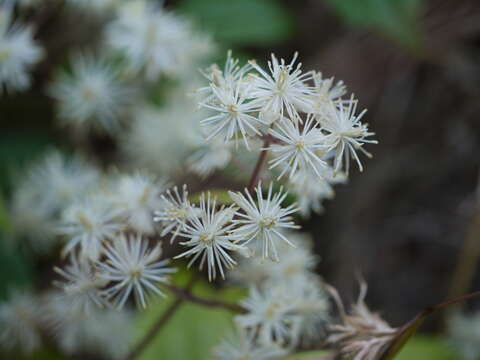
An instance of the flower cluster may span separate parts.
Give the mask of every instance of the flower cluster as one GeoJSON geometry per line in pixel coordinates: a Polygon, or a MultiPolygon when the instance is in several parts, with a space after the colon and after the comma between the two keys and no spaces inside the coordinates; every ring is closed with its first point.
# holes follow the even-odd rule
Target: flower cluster
{"type": "Polygon", "coordinates": [[[215,65],[205,71],[204,75],[210,83],[207,87],[200,88],[198,92],[201,97],[200,106],[211,113],[201,121],[208,134],[206,141],[238,142],[240,136],[248,150],[251,142],[259,138],[264,140],[263,150],[270,153],[269,168],[278,172],[277,181],[287,175],[290,187],[300,193],[300,189],[305,189],[302,198],[302,213],[308,215],[311,209],[320,212],[322,199],[333,197],[332,184],[344,181],[349,172],[351,158],[357,163],[360,170],[364,170],[358,153],[372,157],[364,148],[365,144],[378,142],[369,138],[375,133],[369,132],[367,124],[361,122],[366,110],[357,113],[358,100],[351,96],[345,99],[346,89],[342,82],[335,83],[333,78],[324,79],[322,74],[313,71],[303,72],[300,63],[296,63],[298,54],[296,53],[290,63],[273,55],[268,63],[268,70],[263,69],[255,60],[241,67],[229,52],[223,72],[215,65]]]}

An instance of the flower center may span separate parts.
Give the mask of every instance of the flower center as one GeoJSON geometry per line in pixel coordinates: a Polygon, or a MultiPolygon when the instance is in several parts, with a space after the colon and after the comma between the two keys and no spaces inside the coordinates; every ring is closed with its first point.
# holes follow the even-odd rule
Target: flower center
{"type": "Polygon", "coordinates": [[[234,115],[238,114],[238,110],[235,104],[229,104],[231,105],[227,105],[226,108],[228,112],[234,115]]]}
{"type": "Polygon", "coordinates": [[[200,241],[204,242],[202,243],[211,244],[215,239],[215,238],[214,234],[204,233],[200,235],[200,241]]]}
{"type": "Polygon", "coordinates": [[[80,213],[81,214],[77,214],[77,219],[81,225],[87,229],[87,230],[91,230],[93,229],[93,225],[91,221],[89,220],[88,219],[85,215],[80,213]]]}
{"type": "Polygon", "coordinates": [[[259,225],[264,228],[270,229],[276,225],[276,220],[274,217],[266,216],[260,220],[259,225]]]}

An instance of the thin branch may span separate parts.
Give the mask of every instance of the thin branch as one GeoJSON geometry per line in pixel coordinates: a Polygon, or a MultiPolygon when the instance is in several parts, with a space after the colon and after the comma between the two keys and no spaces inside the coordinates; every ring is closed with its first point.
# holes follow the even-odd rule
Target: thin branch
{"type": "MultiPolygon", "coordinates": [[[[129,352],[125,358],[125,360],[133,360],[139,357],[158,334],[163,327],[168,322],[178,309],[184,301],[184,299],[178,296],[169,307],[165,310],[154,324],[148,331],[147,333],[133,349],[129,352]]],[[[190,290],[197,278],[194,275],[190,280],[186,287],[186,290],[190,290]]]]}
{"type": "Polygon", "coordinates": [[[255,187],[258,183],[260,178],[263,167],[265,164],[267,160],[268,151],[267,149],[270,145],[270,139],[265,137],[262,149],[252,174],[248,185],[248,189],[249,191],[253,191],[255,187]]]}
{"type": "Polygon", "coordinates": [[[222,301],[213,299],[206,299],[195,295],[187,288],[179,288],[171,284],[164,286],[168,289],[173,293],[179,298],[184,299],[182,300],[187,301],[208,307],[217,308],[223,308],[233,312],[240,313],[245,313],[248,311],[241,306],[236,304],[222,301]]]}

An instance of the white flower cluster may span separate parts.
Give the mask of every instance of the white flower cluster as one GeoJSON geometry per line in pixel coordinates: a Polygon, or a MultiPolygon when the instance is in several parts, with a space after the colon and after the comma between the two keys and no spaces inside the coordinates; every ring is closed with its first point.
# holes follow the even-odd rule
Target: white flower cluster
{"type": "Polygon", "coordinates": [[[70,355],[80,352],[112,359],[122,359],[128,350],[129,343],[133,333],[132,320],[131,314],[127,311],[101,310],[93,308],[86,314],[81,307],[72,307],[73,296],[53,291],[40,296],[30,291],[24,290],[10,293],[8,301],[0,303],[0,344],[6,348],[16,348],[25,354],[30,355],[40,348],[47,333],[52,335],[58,348],[70,355]],[[111,335],[112,329],[115,329],[115,335],[111,335]]]}
{"type": "Polygon", "coordinates": [[[249,296],[241,303],[247,311],[244,315],[238,315],[235,322],[238,330],[234,340],[225,340],[215,350],[216,359],[225,360],[233,360],[252,354],[250,359],[259,360],[278,359],[292,351],[294,347],[300,343],[308,345],[321,341],[325,334],[325,327],[330,318],[328,297],[323,288],[322,281],[313,271],[319,259],[312,253],[310,238],[300,233],[289,231],[283,234],[298,246],[294,249],[283,242],[277,249],[281,255],[281,262],[275,262],[265,261],[261,259],[243,260],[238,268],[231,272],[231,276],[234,281],[250,287],[249,296]]]}
{"type": "Polygon", "coordinates": [[[218,66],[212,66],[203,73],[209,81],[209,86],[201,88],[197,91],[203,98],[199,105],[212,113],[200,122],[205,127],[208,141],[237,142],[240,137],[247,148],[252,140],[260,138],[264,140],[264,151],[269,151],[271,157],[269,161],[270,169],[278,170],[277,181],[288,174],[289,185],[295,193],[299,194],[302,213],[308,215],[311,209],[318,212],[322,209],[321,202],[324,198],[331,198],[333,194],[332,184],[344,182],[349,172],[350,160],[354,159],[360,170],[364,170],[359,158],[358,152],[371,156],[364,148],[365,143],[378,143],[368,138],[375,134],[368,130],[368,125],[360,122],[366,110],[357,113],[357,101],[354,97],[344,98],[346,90],[342,82],[334,83],[333,78],[324,79],[321,73],[311,72],[302,72],[301,63],[296,64],[297,53],[289,64],[272,54],[267,71],[263,69],[254,60],[241,67],[229,52],[223,72],[218,66]]]}

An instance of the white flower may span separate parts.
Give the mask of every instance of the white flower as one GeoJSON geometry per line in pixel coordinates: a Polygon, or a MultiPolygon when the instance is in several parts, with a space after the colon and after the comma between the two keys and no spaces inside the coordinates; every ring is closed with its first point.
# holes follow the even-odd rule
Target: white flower
{"type": "Polygon", "coordinates": [[[191,266],[197,259],[200,259],[200,270],[207,263],[209,280],[215,279],[217,272],[217,266],[222,278],[225,278],[224,268],[231,269],[237,263],[228,252],[231,251],[238,252],[243,255],[246,255],[245,247],[235,244],[229,232],[234,225],[230,222],[235,212],[233,207],[221,207],[217,212],[216,207],[216,198],[212,199],[209,192],[207,198],[203,192],[200,198],[200,205],[199,210],[194,216],[190,217],[188,222],[184,223],[180,231],[180,236],[188,239],[180,244],[191,248],[174,258],[188,257],[192,257],[187,266],[191,266]]]}
{"type": "Polygon", "coordinates": [[[339,183],[345,183],[347,179],[344,173],[338,173],[333,177],[333,170],[329,166],[323,174],[323,178],[319,178],[308,173],[302,172],[297,173],[290,181],[289,188],[292,194],[296,196],[296,200],[298,204],[299,210],[301,215],[308,218],[310,215],[312,210],[316,213],[320,214],[324,209],[322,203],[324,199],[331,199],[336,195],[332,185],[339,183]]]}
{"type": "Polygon", "coordinates": [[[146,174],[138,173],[132,175],[125,175],[121,176],[114,182],[112,193],[112,202],[115,207],[122,212],[126,219],[130,228],[138,233],[152,235],[155,231],[153,219],[153,212],[161,206],[162,201],[160,195],[164,190],[167,183],[164,181],[156,181],[155,178],[146,174]]]}
{"type": "Polygon", "coordinates": [[[110,286],[103,292],[108,299],[112,299],[116,307],[120,309],[124,306],[130,294],[133,292],[138,305],[146,309],[148,297],[151,292],[164,297],[164,294],[157,286],[158,283],[168,283],[169,274],[173,273],[176,269],[166,267],[170,260],[164,260],[158,261],[162,252],[159,243],[152,249],[148,249],[148,242],[142,239],[141,236],[131,236],[128,240],[126,235],[122,234],[119,238],[115,240],[114,245],[107,246],[105,250],[105,254],[107,258],[106,262],[99,263],[99,268],[101,272],[100,276],[107,280],[114,282],[114,284],[110,286]]]}
{"type": "Polygon", "coordinates": [[[342,80],[335,83],[333,77],[324,79],[322,73],[318,72],[313,74],[314,87],[315,91],[313,97],[313,106],[310,112],[320,114],[324,111],[324,108],[328,106],[333,102],[341,102],[341,97],[346,94],[346,87],[342,80]]]}
{"type": "Polygon", "coordinates": [[[225,142],[214,138],[214,139],[193,153],[187,160],[187,166],[189,170],[203,177],[210,175],[214,171],[218,169],[223,169],[229,162],[232,156],[233,143],[229,142],[225,142]]]}
{"type": "Polygon", "coordinates": [[[134,0],[125,3],[120,9],[117,18],[107,27],[108,43],[112,48],[123,53],[132,72],[143,71],[146,80],[155,82],[160,74],[179,74],[182,70],[190,68],[195,61],[210,52],[212,47],[204,35],[194,32],[190,23],[185,19],[168,12],[153,3],[143,0],[134,0]]]}
{"type": "Polygon", "coordinates": [[[327,294],[323,288],[321,282],[316,275],[304,273],[303,275],[289,280],[287,287],[291,294],[295,294],[295,306],[294,313],[299,316],[298,331],[295,335],[297,338],[292,342],[300,342],[306,345],[311,345],[320,341],[326,334],[326,329],[327,325],[330,320],[330,312],[329,299],[327,294]]]}
{"type": "Polygon", "coordinates": [[[67,158],[57,151],[50,151],[38,161],[34,163],[21,175],[13,192],[10,210],[14,237],[26,239],[33,249],[40,252],[49,250],[56,242],[56,229],[58,225],[58,219],[61,209],[86,192],[98,183],[99,177],[98,170],[84,160],[78,157],[67,158]]]}
{"type": "Polygon", "coordinates": [[[290,242],[295,243],[296,247],[293,248],[283,241],[277,245],[277,250],[281,261],[275,262],[270,261],[260,258],[249,259],[240,261],[239,265],[230,275],[233,280],[244,284],[253,284],[257,286],[261,286],[266,283],[272,283],[293,282],[297,279],[305,277],[306,274],[310,274],[315,268],[319,260],[317,256],[312,251],[312,246],[311,239],[307,234],[294,231],[283,232],[284,236],[288,238],[290,242]]]}
{"type": "Polygon", "coordinates": [[[68,355],[89,353],[94,356],[101,356],[110,359],[123,359],[129,349],[131,340],[134,332],[133,325],[134,323],[131,312],[124,310],[120,312],[112,309],[105,309],[93,308],[88,314],[78,309],[71,309],[71,297],[53,292],[48,294],[45,298],[44,314],[45,322],[49,327],[59,348],[68,355]]]}
{"type": "Polygon", "coordinates": [[[248,298],[241,302],[241,305],[247,309],[248,313],[236,316],[236,321],[242,326],[251,329],[258,327],[258,342],[264,344],[276,343],[285,344],[290,340],[296,338],[294,333],[298,327],[300,317],[294,313],[295,306],[294,299],[290,294],[287,288],[280,285],[271,286],[262,290],[254,287],[250,289],[248,298]]]}
{"type": "Polygon", "coordinates": [[[277,139],[282,142],[270,145],[267,149],[272,151],[274,158],[269,161],[271,169],[281,165],[283,169],[278,177],[279,180],[288,170],[290,173],[290,179],[300,170],[313,172],[317,177],[322,178],[327,164],[322,158],[328,149],[328,145],[325,144],[325,137],[319,128],[315,127],[316,122],[313,120],[313,116],[308,116],[306,121],[302,126],[299,121],[295,122],[286,120],[277,124],[277,129],[270,129],[269,132],[277,139]]]}
{"type": "Polygon", "coordinates": [[[34,41],[31,27],[12,21],[13,16],[11,6],[7,4],[0,5],[0,81],[1,91],[5,90],[9,91],[24,90],[29,87],[31,82],[29,72],[35,64],[39,62],[43,56],[43,50],[34,41]]]}
{"type": "Polygon", "coordinates": [[[99,258],[105,240],[114,240],[118,232],[123,229],[124,225],[120,217],[121,213],[118,209],[114,209],[101,195],[96,197],[89,197],[82,201],[77,201],[65,210],[62,218],[63,223],[59,230],[60,233],[68,236],[68,241],[63,250],[64,255],[74,250],[74,248],[79,247],[81,256],[95,261],[99,258]]]}
{"type": "Polygon", "coordinates": [[[287,350],[274,343],[264,344],[256,342],[254,330],[249,330],[239,326],[236,326],[236,334],[229,339],[223,340],[214,350],[214,359],[219,360],[275,360],[285,356],[289,353],[287,350]]]}
{"type": "Polygon", "coordinates": [[[278,60],[273,53],[271,56],[271,61],[268,62],[270,74],[265,71],[254,61],[250,61],[251,66],[261,75],[255,77],[252,88],[250,92],[251,97],[255,99],[263,105],[262,114],[267,120],[272,121],[283,117],[284,108],[291,119],[298,119],[297,111],[301,111],[311,108],[311,98],[314,90],[305,83],[312,79],[312,72],[302,73],[300,63],[293,67],[299,53],[295,53],[292,60],[289,64],[285,64],[284,59],[278,60]]]}
{"type": "Polygon", "coordinates": [[[104,298],[101,296],[100,289],[105,285],[105,281],[99,277],[91,262],[87,259],[79,259],[73,254],[70,258],[70,263],[63,269],[54,266],[54,270],[64,278],[64,282],[56,281],[55,285],[62,289],[72,302],[71,303],[72,308],[78,308],[78,311],[90,312],[93,304],[94,305],[102,308],[105,304],[104,298]]]}
{"type": "Polygon", "coordinates": [[[30,354],[41,346],[40,321],[41,323],[41,308],[37,302],[35,295],[26,291],[12,291],[7,302],[0,303],[0,344],[8,349],[17,348],[23,353],[30,354]]]}
{"type": "Polygon", "coordinates": [[[243,86],[247,86],[250,81],[243,76],[252,68],[250,64],[247,64],[240,67],[238,59],[233,59],[231,49],[227,53],[227,59],[223,71],[215,63],[201,73],[207,78],[209,82],[209,86],[204,87],[197,89],[197,92],[206,95],[206,97],[203,102],[205,103],[209,103],[214,100],[215,96],[213,92],[213,86],[218,88],[234,90],[238,87],[243,91],[243,86]]]}
{"type": "Polygon", "coordinates": [[[233,223],[240,226],[232,231],[233,238],[246,244],[254,240],[262,241],[262,254],[263,258],[270,258],[276,261],[278,258],[275,242],[279,240],[284,241],[292,246],[295,246],[280,232],[284,229],[291,229],[298,228],[291,219],[290,215],[297,211],[296,205],[292,204],[285,208],[280,207],[288,194],[282,192],[282,188],[272,196],[272,188],[273,184],[271,183],[268,190],[267,199],[263,199],[261,184],[258,184],[256,190],[258,205],[253,199],[248,190],[245,190],[246,196],[240,193],[229,192],[230,197],[243,211],[237,211],[236,214],[240,219],[233,219],[233,223]]]}
{"type": "Polygon", "coordinates": [[[133,122],[130,131],[124,134],[120,141],[132,163],[137,167],[146,168],[158,174],[172,173],[179,170],[185,158],[189,155],[191,150],[204,142],[200,129],[199,120],[203,118],[203,111],[195,110],[194,104],[188,98],[170,98],[166,100],[167,105],[161,108],[149,105],[140,106],[133,112],[133,122]],[[159,154],[168,154],[168,156],[159,156],[159,154]]]}
{"type": "Polygon", "coordinates": [[[57,110],[60,120],[67,125],[71,125],[77,129],[93,129],[111,132],[119,129],[121,116],[125,113],[131,101],[132,91],[121,82],[120,75],[113,65],[109,63],[104,59],[96,59],[91,56],[78,55],[72,61],[71,72],[64,71],[60,72],[48,91],[57,102],[57,110]]]}
{"type": "Polygon", "coordinates": [[[164,228],[161,233],[162,237],[172,232],[171,243],[172,243],[178,235],[180,230],[182,229],[184,225],[194,214],[194,209],[188,198],[187,186],[184,184],[180,193],[176,185],[172,190],[168,189],[165,193],[161,195],[162,202],[160,208],[161,210],[154,211],[154,221],[160,222],[163,224],[164,228]]]}
{"type": "MultiPolygon", "coordinates": [[[[256,128],[266,121],[258,119],[255,115],[260,109],[259,104],[253,101],[249,101],[242,92],[240,82],[235,88],[225,87],[219,87],[211,85],[213,96],[208,103],[200,103],[201,106],[214,111],[215,114],[201,121],[202,125],[207,127],[208,131],[207,141],[218,135],[226,142],[232,139],[236,141],[239,133],[242,137],[246,147],[248,148],[247,136],[255,134],[260,136],[261,132],[256,128]]],[[[248,89],[243,91],[248,94],[248,89]]]]}
{"type": "Polygon", "coordinates": [[[368,125],[359,122],[365,113],[366,109],[359,114],[355,115],[358,101],[354,99],[353,94],[349,101],[345,104],[336,105],[332,103],[326,108],[324,113],[319,117],[319,121],[323,129],[328,132],[327,139],[331,149],[335,151],[334,172],[337,173],[344,168],[348,176],[350,164],[350,158],[354,159],[357,163],[360,171],[364,170],[357,154],[358,149],[368,157],[373,156],[363,148],[363,144],[368,143],[377,144],[377,140],[368,140],[367,137],[374,135],[374,133],[368,131],[368,125]]]}

